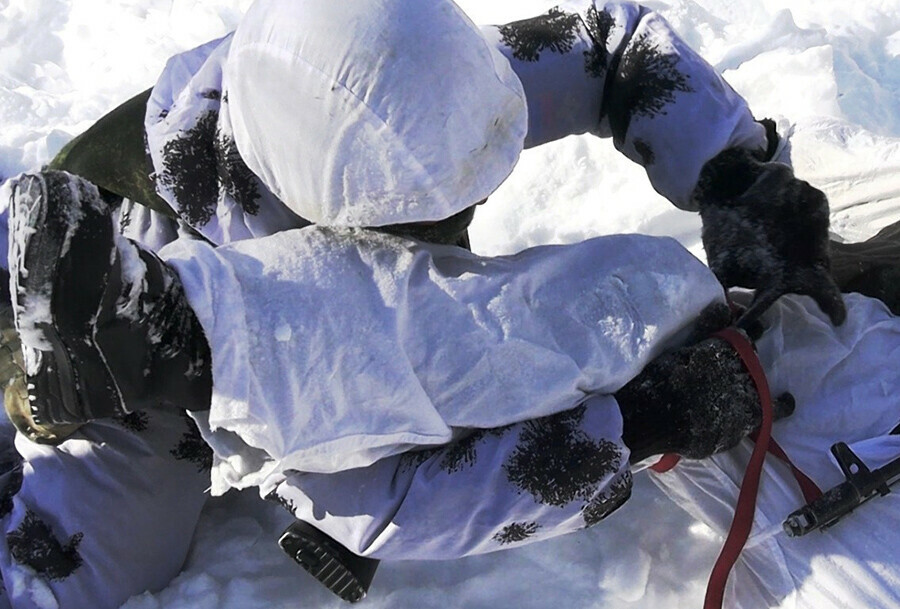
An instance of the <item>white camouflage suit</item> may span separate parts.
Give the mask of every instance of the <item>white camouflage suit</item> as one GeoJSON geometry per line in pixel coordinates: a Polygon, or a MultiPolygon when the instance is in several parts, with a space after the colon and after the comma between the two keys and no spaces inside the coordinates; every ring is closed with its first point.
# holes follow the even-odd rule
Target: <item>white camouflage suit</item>
{"type": "MultiPolygon", "coordinates": [[[[119,217],[122,233],[154,249],[177,270],[214,353],[212,408],[186,404],[213,454],[212,492],[254,486],[359,554],[382,558],[448,558],[486,552],[561,534],[594,524],[626,500],[631,489],[628,448],[621,443],[622,418],[612,394],[678,338],[700,311],[723,294],[712,273],[673,240],[624,235],[528,250],[515,256],[483,258],[456,247],[432,245],[359,228],[444,219],[486,198],[511,171],[521,149],[579,132],[611,137],[615,146],[646,169],[654,188],[687,210],[702,164],[728,146],[766,151],[766,135],[741,98],[654,13],[631,3],[577,3],[531,20],[478,29],[448,0],[373,0],[363,3],[257,0],[235,33],[170,60],[148,103],[146,130],[159,193],[183,219],[181,225],[141,206],[125,204],[119,217]],[[185,236],[185,225],[203,237],[185,236]]],[[[135,412],[125,421],[94,422],[58,447],[37,446],[20,437],[15,444],[24,461],[7,471],[0,567],[12,607],[115,607],[135,593],[164,586],[182,565],[210,480],[210,454],[183,413],[135,412]]]]}

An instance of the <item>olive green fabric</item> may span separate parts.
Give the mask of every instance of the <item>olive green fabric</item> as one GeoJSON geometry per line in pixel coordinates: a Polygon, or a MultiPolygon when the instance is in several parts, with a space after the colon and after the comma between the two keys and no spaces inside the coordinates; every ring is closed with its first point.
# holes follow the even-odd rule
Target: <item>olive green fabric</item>
{"type": "Polygon", "coordinates": [[[151,177],[152,169],[146,150],[144,124],[146,107],[151,91],[148,89],[127,101],[100,119],[86,131],[69,142],[49,164],[50,169],[62,170],[85,178],[102,189],[142,204],[171,217],[177,216],[170,206],[157,194],[151,177]]]}

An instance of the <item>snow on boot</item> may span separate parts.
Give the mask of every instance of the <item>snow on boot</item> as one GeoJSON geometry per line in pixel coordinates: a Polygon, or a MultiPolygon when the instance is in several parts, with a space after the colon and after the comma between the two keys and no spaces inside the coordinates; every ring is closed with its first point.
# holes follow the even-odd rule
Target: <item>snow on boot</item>
{"type": "Polygon", "coordinates": [[[208,408],[211,389],[209,349],[198,322],[186,301],[177,275],[158,258],[114,232],[110,210],[93,184],[64,172],[48,171],[18,178],[12,186],[10,233],[10,272],[15,323],[21,342],[32,421],[37,425],[76,423],[123,414],[167,401],[189,409],[208,408]]]}
{"type": "MultiPolygon", "coordinates": [[[[751,377],[738,354],[725,339],[709,338],[696,344],[662,355],[647,365],[643,371],[615,394],[624,419],[623,440],[631,451],[631,462],[636,463],[651,456],[667,453],[676,453],[688,458],[701,459],[731,448],[760,425],[762,418],[760,399],[751,377]]],[[[775,417],[782,418],[793,412],[794,400],[790,394],[785,394],[774,401],[775,417]]]]}

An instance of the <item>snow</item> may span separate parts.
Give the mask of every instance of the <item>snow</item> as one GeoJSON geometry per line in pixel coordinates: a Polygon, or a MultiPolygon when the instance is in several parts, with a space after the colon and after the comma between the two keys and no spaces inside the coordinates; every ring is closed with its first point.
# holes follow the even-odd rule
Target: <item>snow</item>
{"type": "MultiPolygon", "coordinates": [[[[900,20],[900,0],[697,0],[648,1],[663,12],[693,46],[702,52],[750,102],[758,116],[770,116],[795,125],[792,156],[798,174],[829,193],[834,231],[847,240],[860,240],[900,217],[900,20]]],[[[0,180],[46,162],[72,137],[118,103],[149,86],[169,55],[230,31],[251,0],[0,0],[0,180]]],[[[706,579],[722,539],[675,507],[644,475],[638,475],[631,503],[593,530],[511,551],[450,562],[382,564],[365,607],[545,607],[549,605],[604,608],[701,606],[706,579]]],[[[673,208],[651,189],[641,169],[619,155],[608,141],[575,137],[525,153],[509,181],[479,210],[470,234],[476,251],[487,254],[509,253],[540,243],[573,243],[593,235],[626,232],[672,235],[699,255],[699,217],[673,208]]],[[[195,536],[194,548],[183,573],[162,591],[140,595],[124,605],[127,609],[329,607],[342,606],[279,551],[274,541],[287,522],[281,507],[264,504],[251,493],[233,494],[210,502],[195,536]]],[[[557,2],[542,0],[459,0],[476,22],[499,23],[536,14],[557,2]]]]}
{"type": "Polygon", "coordinates": [[[127,288],[116,302],[116,315],[129,320],[138,320],[142,313],[140,305],[140,295],[146,288],[147,265],[140,256],[136,248],[128,246],[124,237],[116,234],[117,244],[117,249],[121,254],[120,262],[123,280],[127,288]]]}

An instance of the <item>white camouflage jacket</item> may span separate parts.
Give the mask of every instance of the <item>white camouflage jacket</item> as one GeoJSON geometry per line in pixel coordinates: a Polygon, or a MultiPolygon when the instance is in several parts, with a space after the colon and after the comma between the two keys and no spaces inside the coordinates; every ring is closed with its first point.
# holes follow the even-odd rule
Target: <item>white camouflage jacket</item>
{"type": "MultiPolygon", "coordinates": [[[[705,60],[688,47],[658,13],[629,2],[602,3],[582,0],[549,10],[545,15],[500,26],[482,26],[482,35],[508,59],[525,92],[528,112],[526,148],[574,134],[590,133],[611,140],[618,150],[643,167],[655,189],[681,209],[695,210],[691,195],[703,164],[727,147],[744,147],[764,153],[769,145],[764,127],[755,121],[746,103],[705,60]]],[[[158,192],[181,217],[215,245],[260,236],[310,224],[278,198],[245,164],[235,142],[227,85],[223,85],[223,70],[228,60],[233,34],[172,58],[154,89],[146,114],[146,129],[158,192]]],[[[443,218],[460,210],[452,208],[443,218]]]]}

